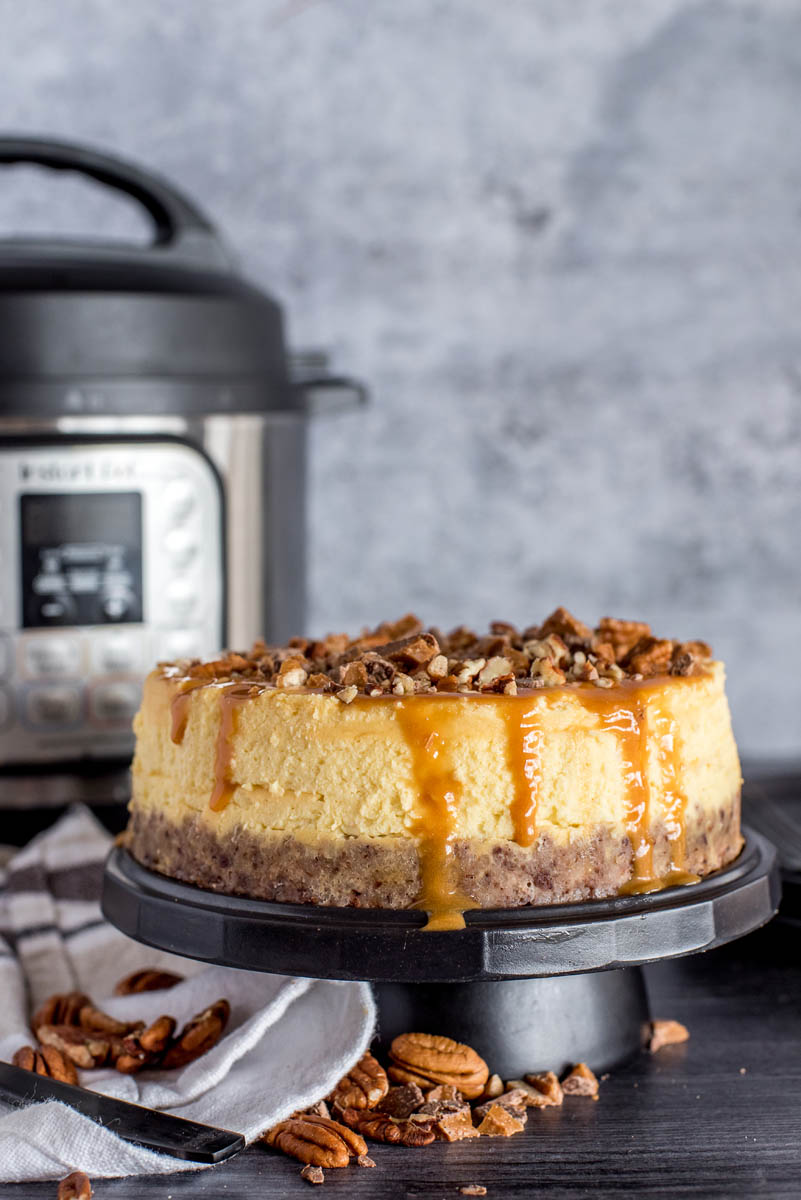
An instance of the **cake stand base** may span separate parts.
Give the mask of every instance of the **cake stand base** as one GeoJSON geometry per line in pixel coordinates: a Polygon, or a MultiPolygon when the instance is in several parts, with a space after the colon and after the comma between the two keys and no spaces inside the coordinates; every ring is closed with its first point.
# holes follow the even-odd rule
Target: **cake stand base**
{"type": "Polygon", "coordinates": [[[746,934],[771,919],[780,896],[775,849],[765,837],[745,829],[745,847],[736,862],[695,884],[645,895],[527,909],[467,911],[462,931],[426,931],[424,912],[321,907],[263,901],[214,893],[160,875],[141,866],[122,848],[113,849],[106,864],[102,905],[105,916],[126,934],[146,944],[211,963],[276,974],[372,982],[379,1003],[379,1037],[385,1046],[401,1031],[441,1033],[472,1045],[504,1079],[539,1069],[558,1069],[581,1060],[598,1072],[617,1065],[637,1052],[648,1011],[641,964],[709,950],[746,934]]]}
{"type": "Polygon", "coordinates": [[[378,1047],[385,1052],[395,1036],[413,1029],[442,1034],[471,1045],[503,1079],[518,1078],[525,1072],[548,1070],[562,1071],[584,1060],[597,1072],[607,1071],[631,1059],[640,1050],[649,1014],[643,971],[638,968],[584,974],[493,982],[434,984],[374,984],[378,1013],[378,1047]]]}

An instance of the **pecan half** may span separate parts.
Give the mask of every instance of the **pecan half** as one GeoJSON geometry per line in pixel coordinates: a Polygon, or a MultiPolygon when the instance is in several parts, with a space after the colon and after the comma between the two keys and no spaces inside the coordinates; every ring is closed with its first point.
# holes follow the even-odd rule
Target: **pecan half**
{"type": "Polygon", "coordinates": [[[118,981],[114,989],[114,994],[122,996],[144,992],[169,989],[183,981],[184,977],[169,971],[161,970],[154,968],[146,968],[135,971],[118,981]]]}
{"type": "Polygon", "coordinates": [[[390,1050],[390,1057],[393,1063],[388,1072],[389,1076],[398,1082],[417,1083],[424,1088],[428,1085],[452,1084],[468,1099],[477,1098],[482,1092],[489,1075],[488,1064],[470,1047],[443,1036],[420,1033],[407,1033],[394,1038],[390,1050]]]}
{"type": "Polygon", "coordinates": [[[86,1069],[91,1069],[104,1066],[108,1060],[111,1049],[111,1044],[108,1038],[67,1025],[43,1025],[36,1029],[37,1040],[44,1046],[53,1046],[79,1067],[86,1069]]]}
{"type": "Polygon", "coordinates": [[[115,1057],[115,1068],[122,1073],[135,1073],[147,1066],[159,1065],[162,1056],[171,1042],[176,1026],[174,1018],[165,1015],[160,1017],[147,1028],[130,1035],[123,1040],[121,1053],[115,1057]]]}
{"type": "Polygon", "coordinates": [[[409,1147],[417,1147],[431,1144],[436,1139],[432,1128],[423,1126],[406,1119],[397,1119],[375,1110],[367,1110],[347,1109],[342,1114],[343,1122],[363,1135],[376,1141],[409,1147]]]}
{"type": "Polygon", "coordinates": [[[140,1021],[132,1022],[126,1022],[118,1020],[89,1003],[80,1008],[76,1024],[82,1029],[107,1035],[124,1036],[144,1028],[144,1023],[140,1021]]]}
{"type": "Polygon", "coordinates": [[[631,674],[639,674],[647,678],[655,675],[668,673],[673,655],[673,643],[668,640],[646,636],[641,638],[627,654],[621,663],[631,674]]]}
{"type": "Polygon", "coordinates": [[[645,622],[603,617],[595,630],[599,644],[611,644],[615,660],[620,661],[636,644],[641,639],[651,635],[651,627],[645,622]]]}
{"type": "Polygon", "coordinates": [[[60,1181],[57,1194],[57,1200],[91,1200],[92,1194],[91,1184],[87,1175],[80,1171],[75,1171],[60,1181]]]}
{"type": "Polygon", "coordinates": [[[351,1157],[367,1154],[367,1147],[362,1137],[338,1122],[326,1118],[306,1115],[301,1115],[281,1122],[261,1136],[264,1142],[305,1163],[326,1168],[346,1167],[351,1157]]]}
{"type": "Polygon", "coordinates": [[[48,997],[32,1016],[31,1027],[34,1031],[42,1025],[78,1025],[81,1009],[91,1003],[90,998],[83,993],[77,992],[55,994],[48,997]]]}
{"type": "Polygon", "coordinates": [[[12,1064],[26,1070],[72,1085],[78,1085],[78,1077],[73,1061],[55,1047],[46,1045],[37,1051],[30,1046],[26,1045],[17,1050],[12,1059],[12,1064]]]}
{"type": "Polygon", "coordinates": [[[331,1102],[339,1108],[372,1108],[388,1094],[389,1084],[385,1070],[368,1050],[362,1057],[339,1082],[330,1097],[331,1102]]]}
{"type": "Polygon", "coordinates": [[[574,1066],[561,1083],[563,1092],[567,1095],[588,1096],[594,1100],[598,1099],[599,1082],[596,1076],[585,1063],[581,1062],[574,1066]]]}
{"type": "Polygon", "coordinates": [[[230,1003],[225,999],[220,999],[190,1020],[168,1048],[160,1064],[166,1069],[183,1067],[204,1054],[216,1044],[224,1031],[230,1015],[230,1003]]]}

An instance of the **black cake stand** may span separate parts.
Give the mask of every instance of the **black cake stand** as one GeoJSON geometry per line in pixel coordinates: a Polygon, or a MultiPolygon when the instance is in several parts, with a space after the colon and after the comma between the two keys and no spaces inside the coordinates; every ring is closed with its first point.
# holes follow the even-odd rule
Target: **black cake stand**
{"type": "Polygon", "coordinates": [[[425,932],[423,912],[323,907],[267,902],[218,894],[164,877],[140,866],[124,849],[114,848],[106,865],[102,905],[105,916],[124,933],[151,946],[211,963],[264,972],[338,980],[367,980],[373,984],[379,1012],[379,1039],[385,1046],[399,1032],[414,1030],[445,1034],[472,1045],[503,1078],[585,1060],[598,1072],[629,1059],[641,1046],[643,1026],[649,1018],[642,964],[708,950],[746,934],[768,921],[778,908],[780,892],[775,849],[766,838],[746,828],[744,848],[735,863],[695,884],[644,895],[545,907],[467,912],[465,930],[425,932]]]}

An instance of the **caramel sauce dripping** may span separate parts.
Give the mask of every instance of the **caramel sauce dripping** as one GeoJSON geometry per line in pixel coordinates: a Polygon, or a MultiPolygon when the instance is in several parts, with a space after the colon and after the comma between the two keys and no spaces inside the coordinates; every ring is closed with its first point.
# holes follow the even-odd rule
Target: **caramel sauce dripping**
{"type": "Polygon", "coordinates": [[[203,681],[187,679],[180,682],[178,691],[170,699],[171,725],[170,737],[172,742],[178,746],[182,743],[186,730],[189,714],[189,708],[191,693],[203,685],[203,681]]]}
{"type": "Polygon", "coordinates": [[[236,720],[239,707],[261,689],[248,684],[234,683],[220,687],[220,718],[215,748],[215,781],[209,805],[212,811],[219,812],[225,809],[229,803],[237,786],[230,778],[233,748],[232,742],[236,729],[236,720]]]}
{"type": "Polygon", "coordinates": [[[666,805],[665,817],[671,854],[669,866],[660,881],[663,887],[678,886],[699,882],[701,877],[685,870],[686,848],[686,833],[685,824],[687,797],[679,785],[681,745],[677,724],[674,719],[666,716],[657,710],[653,722],[657,736],[658,758],[661,772],[666,805]]]}
{"type": "Polygon", "coordinates": [[[412,768],[418,797],[419,813],[412,831],[419,837],[421,892],[415,905],[429,913],[425,930],[455,930],[465,928],[464,911],[476,907],[475,902],[460,891],[457,883],[454,857],[455,817],[462,794],[462,786],[454,776],[441,720],[445,706],[442,699],[415,697],[397,704],[397,718],[412,757],[412,768]]]}

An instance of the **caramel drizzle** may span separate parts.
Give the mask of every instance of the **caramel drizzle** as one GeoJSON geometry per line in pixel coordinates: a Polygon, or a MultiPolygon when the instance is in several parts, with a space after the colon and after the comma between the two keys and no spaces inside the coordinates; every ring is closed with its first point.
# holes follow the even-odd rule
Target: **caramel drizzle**
{"type": "Polygon", "coordinates": [[[456,866],[454,857],[455,819],[463,789],[453,772],[446,740],[438,724],[443,711],[442,702],[415,698],[408,702],[397,702],[397,718],[412,757],[412,766],[419,807],[413,831],[418,836],[421,879],[421,891],[415,906],[424,909],[430,915],[425,930],[451,930],[465,928],[464,911],[476,907],[475,902],[461,892],[456,881],[456,866]]]}
{"type": "Polygon", "coordinates": [[[179,689],[172,697],[170,702],[171,720],[171,728],[170,735],[172,743],[179,745],[183,742],[189,717],[191,693],[203,685],[203,681],[189,680],[182,680],[179,685],[179,689]]]}
{"type": "Polygon", "coordinates": [[[220,718],[215,747],[215,782],[209,804],[210,809],[215,812],[220,812],[227,807],[238,785],[230,778],[233,750],[233,740],[236,730],[238,708],[258,690],[247,684],[235,683],[220,688],[220,718]]]}
{"type": "Polygon", "coordinates": [[[686,870],[686,818],[687,796],[679,785],[681,746],[677,725],[674,719],[666,716],[657,710],[654,715],[653,723],[657,733],[657,751],[662,778],[665,801],[665,820],[670,849],[670,862],[667,870],[661,878],[662,887],[667,887],[698,882],[701,877],[686,870]]]}

